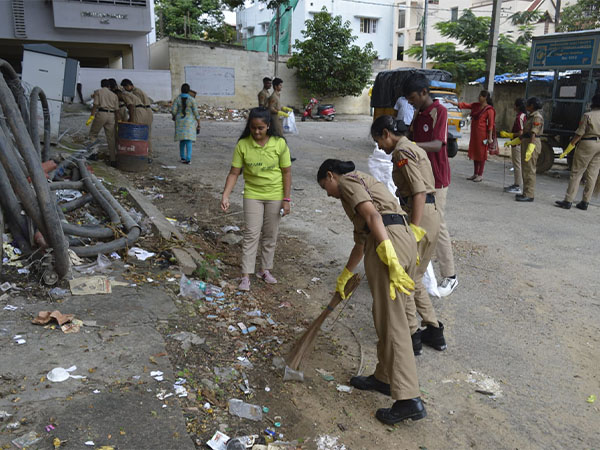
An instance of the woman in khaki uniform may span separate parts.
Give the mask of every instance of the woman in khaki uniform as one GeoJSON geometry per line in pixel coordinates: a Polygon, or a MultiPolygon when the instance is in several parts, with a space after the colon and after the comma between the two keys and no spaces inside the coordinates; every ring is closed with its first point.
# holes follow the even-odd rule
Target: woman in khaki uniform
{"type": "Polygon", "coordinates": [[[415,273],[417,253],[416,241],[408,224],[408,218],[393,196],[384,185],[369,175],[355,170],[354,163],[328,159],[320,166],[316,179],[329,196],[340,199],[345,212],[354,225],[354,245],[347,263],[337,281],[336,290],[344,297],[344,287],[353,274],[352,272],[364,257],[364,265],[373,300],[372,313],[378,338],[377,349],[378,362],[374,374],[369,376],[355,376],[349,382],[360,390],[376,390],[396,400],[392,407],[378,409],[375,417],[387,424],[393,424],[409,418],[416,420],[426,417],[426,411],[421,401],[406,309],[414,283],[412,279],[415,273]]]}
{"type": "Polygon", "coordinates": [[[563,201],[556,201],[556,206],[566,209],[570,209],[573,201],[577,194],[582,176],[585,174],[585,185],[582,200],[576,204],[577,209],[587,210],[594,186],[597,185],[598,176],[600,169],[600,93],[592,96],[591,111],[584,113],[579,125],[572,140],[560,157],[563,158],[577,146],[577,151],[574,156],[569,182],[565,198],[563,201]]]}
{"type": "Polygon", "coordinates": [[[542,103],[537,97],[532,97],[527,100],[526,105],[528,116],[524,126],[522,136],[513,140],[508,143],[510,145],[516,145],[521,144],[522,171],[523,183],[523,193],[515,195],[515,200],[521,202],[534,202],[536,175],[536,166],[538,157],[541,151],[541,142],[539,135],[543,132],[544,126],[544,120],[541,113],[542,103]]]}
{"type": "Polygon", "coordinates": [[[408,302],[408,318],[415,356],[422,354],[422,342],[441,352],[447,348],[443,334],[444,326],[438,320],[430,298],[422,280],[437,243],[440,226],[440,215],[435,203],[435,182],[430,161],[425,151],[405,137],[408,127],[402,120],[396,121],[392,116],[384,115],[375,120],[371,127],[371,135],[381,149],[392,156],[393,169],[392,176],[397,189],[396,194],[399,198],[403,209],[407,212],[417,241],[420,260],[416,268],[414,302],[408,302]],[[422,323],[426,325],[425,331],[419,329],[414,306],[422,318],[422,323]]]}

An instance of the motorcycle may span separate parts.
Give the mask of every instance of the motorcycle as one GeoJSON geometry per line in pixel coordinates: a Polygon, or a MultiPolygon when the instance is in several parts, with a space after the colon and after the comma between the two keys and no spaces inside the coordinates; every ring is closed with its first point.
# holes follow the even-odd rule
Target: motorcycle
{"type": "Polygon", "coordinates": [[[329,121],[334,120],[336,112],[334,105],[330,104],[320,105],[316,98],[311,98],[306,106],[301,118],[302,122],[306,121],[306,118],[317,119],[323,119],[329,121]],[[315,115],[313,113],[313,108],[317,107],[315,115]]]}

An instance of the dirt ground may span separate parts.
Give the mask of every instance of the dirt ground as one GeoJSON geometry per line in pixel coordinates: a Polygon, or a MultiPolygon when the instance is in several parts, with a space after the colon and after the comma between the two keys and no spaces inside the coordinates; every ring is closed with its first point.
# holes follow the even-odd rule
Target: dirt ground
{"type": "MultiPolygon", "coordinates": [[[[453,240],[459,287],[450,297],[433,300],[439,317],[446,327],[447,351],[440,353],[428,348],[417,359],[419,379],[428,414],[425,420],[388,427],[375,420],[374,410],[391,405],[390,399],[380,394],[353,390],[350,394],[336,391],[337,384],[346,384],[361,366],[365,376],[374,371],[376,338],[370,312],[371,297],[365,280],[343,310],[332,313],[304,370],[305,383],[282,383],[280,372],[271,367],[272,356],[285,355],[299,333],[329,300],[352,245],[352,230],[338,200],[328,198],[316,183],[316,169],[326,157],[353,160],[359,169],[367,171],[367,159],[374,146],[368,136],[370,117],[343,117],[331,123],[314,122],[298,123],[300,135],[287,137],[293,156],[292,214],[282,220],[274,273],[280,283],[269,288],[253,278],[252,290],[244,302],[269,314],[282,326],[275,333],[281,340],[269,340],[269,333],[255,337],[248,349],[239,345],[242,339],[219,340],[228,330],[204,317],[211,307],[180,301],[178,329],[193,329],[207,339],[208,351],[182,352],[169,343],[167,347],[174,369],[193,379],[219,365],[233,364],[236,357],[245,353],[256,367],[246,371],[257,394],[248,402],[269,406],[269,418],[278,417],[285,440],[299,439],[305,448],[388,449],[512,448],[519,449],[600,448],[598,402],[585,401],[592,395],[600,397],[599,353],[600,297],[598,278],[598,201],[586,211],[554,209],[552,203],[563,197],[569,175],[559,168],[538,178],[536,200],[531,204],[519,204],[501,188],[513,182],[506,160],[493,160],[487,164],[484,183],[475,184],[465,180],[473,167],[462,152],[451,162],[453,179],[448,198],[447,221],[453,240]],[[315,369],[330,371],[335,380],[327,382],[315,369]]],[[[225,224],[243,227],[241,178],[233,193],[231,214],[224,215],[217,206],[242,122],[204,121],[190,166],[181,165],[170,116],[157,113],[154,124],[154,161],[148,173],[128,175],[134,184],[158,197],[153,201],[166,216],[193,224],[194,245],[222,261],[220,277],[235,286],[241,247],[217,242],[218,229],[225,224]]],[[[230,435],[261,432],[270,422],[233,421],[224,408],[226,397],[236,389],[228,385],[224,392],[215,393],[217,406],[211,415],[202,410],[202,399],[185,400],[182,405],[192,439],[199,444],[206,442],[221,423],[230,435]]],[[[74,114],[66,119],[76,128],[86,117],[74,114]]]]}

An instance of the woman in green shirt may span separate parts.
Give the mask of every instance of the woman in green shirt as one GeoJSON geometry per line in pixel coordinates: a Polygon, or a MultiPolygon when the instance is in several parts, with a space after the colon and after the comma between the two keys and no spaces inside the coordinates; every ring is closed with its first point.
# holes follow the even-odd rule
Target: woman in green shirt
{"type": "Polygon", "coordinates": [[[291,168],[290,151],[284,138],[269,126],[271,117],[267,108],[259,107],[251,110],[244,130],[235,148],[231,168],[227,177],[221,201],[221,209],[226,212],[230,206],[229,197],[242,171],[245,180],[243,201],[245,228],[242,249],[242,277],[238,289],[246,291],[250,289],[249,275],[254,272],[259,242],[261,247],[260,258],[260,271],[255,274],[267,283],[273,284],[278,282],[270,272],[272,268],[280,218],[280,209],[284,215],[290,214],[291,168]]]}

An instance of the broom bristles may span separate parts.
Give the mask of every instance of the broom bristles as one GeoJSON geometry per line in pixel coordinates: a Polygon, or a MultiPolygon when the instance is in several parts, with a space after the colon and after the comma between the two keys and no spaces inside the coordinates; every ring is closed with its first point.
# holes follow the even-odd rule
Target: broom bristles
{"type": "MultiPolygon", "coordinates": [[[[294,370],[298,370],[301,363],[310,353],[313,347],[322,324],[328,316],[342,300],[339,293],[335,292],[329,304],[313,322],[297,342],[286,359],[288,366],[294,370]]],[[[360,276],[356,273],[348,282],[345,287],[345,292],[347,297],[353,293],[360,283],[360,276]]]]}

